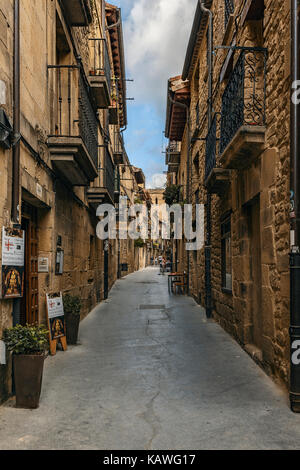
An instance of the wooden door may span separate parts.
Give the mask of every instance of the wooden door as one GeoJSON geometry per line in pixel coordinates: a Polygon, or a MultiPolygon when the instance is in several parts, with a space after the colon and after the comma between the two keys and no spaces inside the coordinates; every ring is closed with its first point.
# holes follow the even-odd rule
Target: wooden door
{"type": "Polygon", "coordinates": [[[25,230],[25,286],[21,309],[21,325],[30,324],[35,324],[39,322],[39,308],[38,306],[39,302],[38,279],[38,220],[37,209],[26,203],[22,203],[22,229],[25,230]]]}
{"type": "Polygon", "coordinates": [[[104,250],[104,299],[105,301],[108,297],[109,291],[109,254],[108,249],[109,251],[109,245],[107,245],[107,246],[104,250]]]}
{"type": "Polygon", "coordinates": [[[251,241],[251,268],[253,285],[252,294],[253,296],[252,301],[253,323],[253,344],[262,350],[262,342],[263,332],[262,330],[263,322],[261,305],[262,301],[261,296],[262,272],[261,267],[261,244],[260,221],[260,201],[258,197],[251,206],[250,215],[250,223],[251,229],[250,233],[251,241]]]}

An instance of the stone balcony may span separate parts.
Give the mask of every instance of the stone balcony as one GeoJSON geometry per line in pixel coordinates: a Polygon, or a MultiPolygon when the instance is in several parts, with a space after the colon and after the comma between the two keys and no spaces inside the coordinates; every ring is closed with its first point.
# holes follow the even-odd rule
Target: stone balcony
{"type": "Polygon", "coordinates": [[[65,179],[73,186],[86,186],[97,177],[97,168],[86,147],[81,136],[69,136],[65,137],[61,136],[50,136],[48,139],[48,145],[50,152],[52,165],[61,175],[65,179]]]}
{"type": "Polygon", "coordinates": [[[221,168],[213,168],[206,180],[205,184],[207,191],[211,194],[216,194],[221,196],[229,189],[231,182],[231,171],[221,168]]]}
{"type": "Polygon", "coordinates": [[[267,50],[263,48],[239,47],[235,47],[234,52],[239,51],[239,55],[236,61],[235,66],[230,76],[222,98],[221,127],[220,131],[219,162],[221,167],[225,169],[242,170],[249,168],[264,150],[265,144],[266,122],[266,81],[267,59],[267,50]]]}
{"type": "Polygon", "coordinates": [[[105,149],[103,157],[97,180],[94,182],[93,187],[87,188],[87,195],[88,201],[90,205],[93,209],[97,209],[98,206],[102,204],[114,204],[117,200],[119,196],[120,192],[120,180],[118,168],[114,164],[111,157],[110,153],[106,147],[105,149]]]}
{"type": "Polygon", "coordinates": [[[241,126],[223,152],[220,158],[220,162],[223,168],[228,169],[242,170],[250,167],[253,163],[263,151],[265,146],[265,138],[266,126],[241,126]]]}
{"type": "Polygon", "coordinates": [[[49,66],[49,72],[50,94],[52,98],[50,103],[51,129],[47,142],[51,158],[53,169],[64,179],[70,184],[74,186],[87,186],[98,176],[98,128],[99,124],[97,117],[90,101],[89,94],[79,69],[75,66],[49,66]]]}
{"type": "Polygon", "coordinates": [[[88,79],[92,96],[98,109],[108,109],[111,105],[111,70],[107,46],[106,40],[102,38],[96,38],[94,39],[90,39],[90,67],[88,79]]]}
{"type": "Polygon", "coordinates": [[[216,194],[221,196],[227,191],[230,186],[231,180],[231,171],[227,169],[222,168],[220,161],[218,157],[217,146],[217,135],[219,131],[219,121],[218,117],[219,115],[218,113],[214,115],[211,126],[208,133],[206,141],[206,150],[205,173],[205,186],[207,190],[211,194],[216,194]]]}

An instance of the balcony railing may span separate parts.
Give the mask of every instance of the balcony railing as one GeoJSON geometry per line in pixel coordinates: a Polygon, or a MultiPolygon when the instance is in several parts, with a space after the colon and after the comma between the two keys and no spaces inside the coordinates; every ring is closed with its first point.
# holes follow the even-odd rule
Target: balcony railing
{"type": "Polygon", "coordinates": [[[90,100],[86,85],[82,76],[80,70],[77,66],[50,66],[49,68],[51,87],[53,94],[50,105],[52,117],[51,118],[51,136],[68,138],[79,137],[81,138],[96,168],[98,167],[98,126],[99,124],[90,100]]]}
{"type": "Polygon", "coordinates": [[[226,28],[230,18],[230,15],[232,15],[234,11],[234,0],[225,0],[225,28],[226,28]]]}
{"type": "Polygon", "coordinates": [[[108,50],[106,40],[102,38],[93,38],[89,40],[91,44],[90,53],[90,71],[89,73],[91,77],[95,76],[96,77],[102,76],[106,78],[109,91],[109,94],[111,94],[111,71],[108,50]]]}
{"type": "Polygon", "coordinates": [[[116,129],[114,133],[113,148],[113,152],[114,154],[123,155],[123,140],[121,134],[116,129]]]}
{"type": "Polygon", "coordinates": [[[114,188],[115,198],[119,196],[120,195],[121,181],[119,167],[117,167],[119,166],[115,167],[115,186],[114,188]]]}
{"type": "Polygon", "coordinates": [[[222,154],[235,135],[242,126],[265,126],[266,122],[266,78],[267,56],[267,50],[262,48],[240,48],[241,52],[224,93],[222,100],[221,134],[220,145],[220,153],[222,154]]]}
{"type": "Polygon", "coordinates": [[[170,141],[168,146],[166,149],[166,165],[175,164],[179,164],[180,160],[181,146],[181,142],[175,141],[170,141]]]}
{"type": "Polygon", "coordinates": [[[217,150],[217,114],[215,114],[210,128],[207,136],[206,145],[206,155],[205,178],[206,181],[211,172],[216,166],[217,160],[216,162],[217,150]]]}
{"type": "Polygon", "coordinates": [[[111,199],[114,200],[114,195],[116,186],[115,173],[115,167],[112,161],[109,153],[107,149],[105,149],[105,153],[104,172],[104,185],[103,185],[107,190],[111,199]]]}
{"type": "Polygon", "coordinates": [[[99,123],[92,106],[89,97],[86,87],[83,81],[83,79],[80,75],[79,85],[80,83],[79,92],[80,90],[79,99],[79,130],[85,144],[91,157],[96,166],[98,166],[98,127],[99,123]]]}

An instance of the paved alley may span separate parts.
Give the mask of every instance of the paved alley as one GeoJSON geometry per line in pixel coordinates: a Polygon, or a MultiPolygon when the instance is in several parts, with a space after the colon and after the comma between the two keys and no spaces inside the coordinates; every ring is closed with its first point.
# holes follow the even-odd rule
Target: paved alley
{"type": "Polygon", "coordinates": [[[0,449],[90,449],[113,450],[254,449],[297,449],[300,441],[300,416],[290,413],[288,399],[225,332],[215,323],[206,321],[203,310],[190,298],[169,296],[167,290],[167,277],[158,275],[158,269],[149,268],[117,282],[110,294],[109,300],[96,308],[81,324],[80,346],[70,348],[67,353],[59,352],[56,357],[47,359],[40,407],[37,411],[17,410],[11,401],[0,408],[0,449]]]}

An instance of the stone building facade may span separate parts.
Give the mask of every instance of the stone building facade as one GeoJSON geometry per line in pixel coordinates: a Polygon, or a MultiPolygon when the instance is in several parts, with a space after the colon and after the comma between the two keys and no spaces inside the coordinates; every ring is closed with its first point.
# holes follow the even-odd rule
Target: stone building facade
{"type": "MultiPolygon", "coordinates": [[[[25,232],[25,282],[24,297],[19,300],[0,300],[0,339],[4,329],[18,323],[35,323],[46,324],[46,294],[59,291],[81,296],[82,301],[82,318],[107,295],[119,273],[119,250],[117,241],[102,242],[96,235],[97,222],[96,211],[99,204],[105,202],[117,205],[121,193],[120,168],[130,163],[125,150],[121,131],[127,126],[126,103],[126,82],[121,10],[101,0],[58,0],[52,1],[0,0],[0,105],[1,119],[15,127],[14,117],[20,115],[20,135],[11,134],[9,149],[0,142],[0,227],[21,227],[25,232]],[[19,186],[13,168],[15,148],[20,148],[19,186]],[[12,215],[13,197],[18,194],[18,214],[12,215]],[[19,7],[20,28],[17,32],[14,22],[19,7]],[[39,262],[42,258],[48,267],[39,271],[39,262]],[[20,49],[15,47],[20,33],[20,49]],[[19,75],[13,60],[19,65],[19,75]],[[20,106],[17,99],[19,86],[20,106]]],[[[0,402],[7,398],[10,391],[10,365],[0,365],[0,402]]],[[[138,189],[132,173],[132,192],[138,189]]]]}
{"type": "Polygon", "coordinates": [[[169,162],[169,181],[180,186],[184,201],[205,205],[206,246],[202,251],[186,253],[183,242],[179,242],[178,255],[180,269],[189,272],[189,292],[201,304],[212,311],[212,315],[248,352],[269,374],[285,384],[289,382],[289,307],[290,285],[289,263],[290,241],[290,192],[289,188],[290,158],[289,152],[290,126],[290,2],[205,0],[205,6],[213,13],[213,47],[211,87],[213,93],[209,95],[210,76],[209,63],[209,15],[197,7],[182,76],[173,78],[168,82],[168,101],[166,134],[172,144],[180,142],[181,150],[175,160],[169,162]],[[190,91],[183,96],[179,93],[185,86],[190,91]],[[175,84],[181,78],[181,87],[175,84]],[[188,106],[187,113],[182,105],[188,106]]]}

